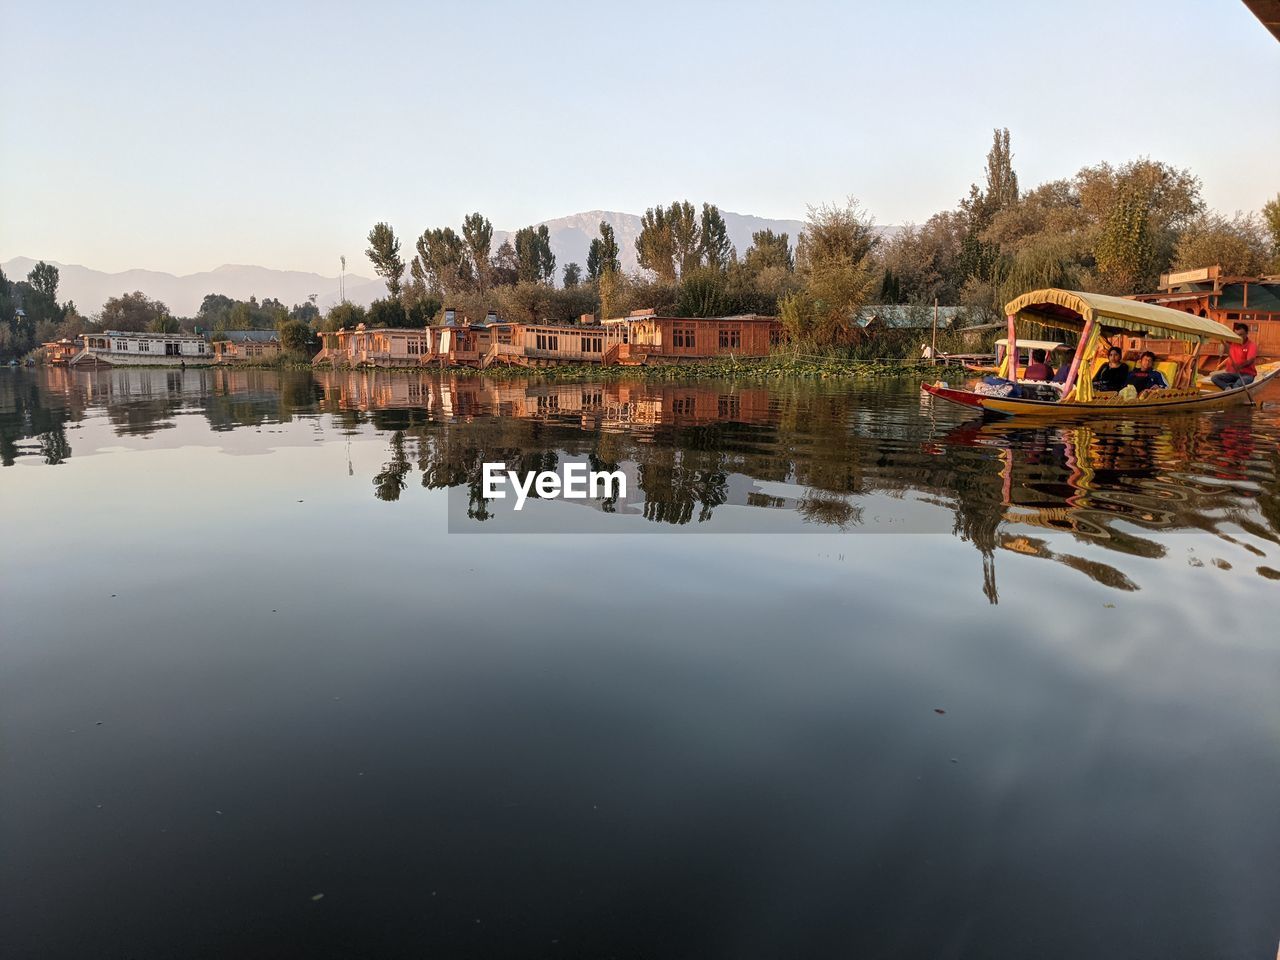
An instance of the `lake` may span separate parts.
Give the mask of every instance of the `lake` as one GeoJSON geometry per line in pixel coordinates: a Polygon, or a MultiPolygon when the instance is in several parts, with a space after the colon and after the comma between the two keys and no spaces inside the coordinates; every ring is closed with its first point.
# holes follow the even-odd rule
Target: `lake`
{"type": "Polygon", "coordinates": [[[6,957],[1270,957],[1280,937],[1280,405],[1174,418],[1039,425],[988,423],[925,401],[911,380],[563,383],[441,374],[135,369],[98,372],[0,370],[3,640],[0,644],[0,952],[6,957]],[[521,513],[483,496],[479,470],[489,460],[533,470],[579,461],[622,471],[627,496],[581,503],[532,499],[521,513]]]}

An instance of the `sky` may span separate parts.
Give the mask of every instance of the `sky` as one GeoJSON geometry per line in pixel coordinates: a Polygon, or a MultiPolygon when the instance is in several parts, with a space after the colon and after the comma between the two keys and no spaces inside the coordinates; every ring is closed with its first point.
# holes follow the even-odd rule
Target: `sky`
{"type": "Polygon", "coordinates": [[[802,220],[807,205],[857,197],[880,224],[919,222],[956,202],[981,175],[994,126],[1011,130],[1015,166],[1024,187],[1070,175],[1086,164],[1147,156],[1195,171],[1211,208],[1255,211],[1280,190],[1280,46],[1239,0],[1087,0],[1069,5],[989,0],[899,3],[808,2],[562,3],[80,3],[3,0],[5,68],[0,76],[0,261],[24,255],[114,271],[138,267],[185,274],[235,262],[335,275],[344,253],[351,269],[370,272],[362,252],[370,225],[385,219],[406,239],[480,209],[500,230],[595,208],[631,212],[684,197],[740,213],[802,220]]]}

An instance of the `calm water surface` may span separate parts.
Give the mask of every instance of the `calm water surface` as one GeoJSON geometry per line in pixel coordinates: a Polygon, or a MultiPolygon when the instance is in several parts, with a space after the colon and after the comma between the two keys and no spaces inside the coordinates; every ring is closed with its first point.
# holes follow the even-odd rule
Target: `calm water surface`
{"type": "Polygon", "coordinates": [[[7,957],[1272,957],[1280,931],[1280,405],[1164,420],[1037,426],[987,424],[921,401],[915,384],[549,384],[453,377],[212,370],[0,371],[0,601],[0,955],[7,957]],[[518,517],[479,496],[480,463],[494,459],[529,470],[577,460],[624,470],[629,496],[588,506],[535,501],[518,517]]]}

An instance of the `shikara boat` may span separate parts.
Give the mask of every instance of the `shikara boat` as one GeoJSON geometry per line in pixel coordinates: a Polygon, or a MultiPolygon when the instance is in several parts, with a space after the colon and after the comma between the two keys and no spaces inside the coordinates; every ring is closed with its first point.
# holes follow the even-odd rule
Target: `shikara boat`
{"type": "Polygon", "coordinates": [[[1259,377],[1250,385],[1224,390],[1199,381],[1195,372],[1201,346],[1207,341],[1240,342],[1240,337],[1232,330],[1212,320],[1154,304],[1112,296],[1051,288],[1028,292],[1005,305],[1009,331],[996,387],[982,382],[961,389],[942,382],[921,384],[926,394],[993,415],[1043,417],[1107,416],[1215,409],[1254,404],[1258,390],[1280,375],[1280,363],[1259,367],[1259,377]],[[1093,377],[1114,337],[1157,334],[1186,344],[1187,351],[1156,364],[1170,385],[1167,389],[1150,389],[1130,398],[1120,393],[1094,391],[1093,377]],[[1061,384],[1019,381],[1018,363],[1009,360],[1019,356],[1018,330],[1033,327],[1079,331],[1079,342],[1066,376],[1061,384]]]}

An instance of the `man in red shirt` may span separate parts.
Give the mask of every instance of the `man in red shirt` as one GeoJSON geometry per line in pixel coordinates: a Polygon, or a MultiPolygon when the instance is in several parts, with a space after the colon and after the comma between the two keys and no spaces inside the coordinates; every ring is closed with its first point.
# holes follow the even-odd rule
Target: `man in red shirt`
{"type": "Polygon", "coordinates": [[[1212,375],[1211,380],[1215,385],[1224,390],[1247,385],[1253,382],[1256,376],[1257,344],[1249,339],[1249,327],[1243,323],[1235,323],[1232,329],[1242,337],[1242,343],[1229,345],[1229,354],[1221,366],[1223,370],[1212,375]]]}

